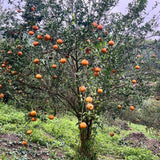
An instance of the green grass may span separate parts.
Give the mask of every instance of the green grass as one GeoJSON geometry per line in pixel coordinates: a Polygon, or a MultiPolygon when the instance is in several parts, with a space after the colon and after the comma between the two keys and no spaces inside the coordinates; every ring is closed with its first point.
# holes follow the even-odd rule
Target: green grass
{"type": "MultiPolygon", "coordinates": [[[[47,121],[43,121],[39,119],[34,122],[27,123],[25,119],[25,114],[21,110],[17,110],[12,106],[5,105],[0,103],[0,115],[4,115],[0,117],[0,133],[13,133],[18,135],[23,139],[21,140],[27,139],[31,144],[34,143],[38,144],[39,146],[43,146],[50,150],[54,148],[61,150],[66,157],[65,159],[72,159],[76,154],[76,150],[78,146],[79,142],[79,132],[77,124],[76,126],[77,120],[75,117],[69,115],[56,117],[52,120],[48,119],[46,114],[47,121]],[[26,131],[30,129],[33,131],[31,135],[26,135],[26,131]]],[[[142,132],[150,138],[158,138],[153,135],[149,135],[145,130],[145,126],[134,124],[129,125],[134,130],[130,131],[121,130],[115,127],[110,127],[105,124],[102,130],[99,128],[97,133],[95,146],[94,148],[98,155],[98,159],[104,160],[111,159],[109,160],[115,159],[138,160],[158,160],[159,158],[155,156],[149,151],[145,149],[137,148],[132,148],[128,146],[119,144],[120,140],[132,132],[142,132]],[[112,138],[110,135],[110,132],[114,132],[115,134],[112,138]]],[[[52,155],[52,157],[54,156],[56,155],[52,155]]]]}

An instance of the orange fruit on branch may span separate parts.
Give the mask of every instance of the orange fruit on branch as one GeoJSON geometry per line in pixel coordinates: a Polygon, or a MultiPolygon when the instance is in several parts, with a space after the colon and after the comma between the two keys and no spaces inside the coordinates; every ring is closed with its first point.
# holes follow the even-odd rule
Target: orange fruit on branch
{"type": "Polygon", "coordinates": [[[36,121],[37,119],[33,117],[32,117],[31,121],[36,121]]]}
{"type": "Polygon", "coordinates": [[[12,54],[12,51],[8,51],[8,54],[12,54]]]}
{"type": "Polygon", "coordinates": [[[91,97],[87,97],[86,100],[86,102],[92,103],[93,99],[91,97]]]}
{"type": "Polygon", "coordinates": [[[22,11],[19,9],[16,11],[20,13],[22,11]]]}
{"type": "Polygon", "coordinates": [[[41,79],[43,77],[39,74],[37,74],[36,77],[37,79],[41,79]]]}
{"type": "Polygon", "coordinates": [[[28,35],[33,35],[35,33],[32,31],[27,32],[30,34],[28,35]]]}
{"type": "Polygon", "coordinates": [[[23,54],[20,50],[18,53],[18,56],[21,56],[23,54]]]}
{"type": "Polygon", "coordinates": [[[133,81],[132,79],[132,83],[136,83],[136,82],[135,78],[133,81]]]}
{"type": "Polygon", "coordinates": [[[97,92],[100,93],[104,92],[103,91],[102,89],[98,88],[97,92]]]}
{"type": "Polygon", "coordinates": [[[109,46],[113,46],[114,44],[114,40],[113,42],[112,40],[108,42],[109,46]]]}
{"type": "Polygon", "coordinates": [[[34,41],[33,44],[35,46],[36,46],[40,43],[38,41],[34,41]]]}
{"type": "Polygon", "coordinates": [[[45,42],[46,41],[51,40],[51,39],[50,35],[46,34],[44,37],[45,42]]]}
{"type": "Polygon", "coordinates": [[[134,106],[130,106],[130,110],[132,111],[136,109],[135,108],[134,106]]]}
{"type": "Polygon", "coordinates": [[[95,27],[97,27],[99,25],[95,22],[94,22],[91,24],[95,27]]]}
{"type": "Polygon", "coordinates": [[[96,72],[100,72],[102,70],[98,67],[95,67],[94,70],[96,72]]]}
{"type": "Polygon", "coordinates": [[[37,112],[36,114],[36,111],[31,111],[30,114],[32,116],[36,116],[37,112]]]}
{"type": "Polygon", "coordinates": [[[137,55],[138,58],[142,58],[141,57],[140,53],[139,55],[137,55]]]}
{"type": "Polygon", "coordinates": [[[54,65],[53,63],[52,68],[56,68],[57,67],[55,63],[54,65]]]}
{"type": "Polygon", "coordinates": [[[112,73],[116,73],[115,68],[114,70],[113,68],[112,73]]]}
{"type": "Polygon", "coordinates": [[[42,35],[37,35],[37,39],[41,39],[39,40],[43,39],[42,35]]]}
{"type": "Polygon", "coordinates": [[[36,9],[33,7],[31,7],[31,11],[34,11],[36,9]]]}
{"type": "Polygon", "coordinates": [[[65,64],[67,60],[65,58],[61,58],[60,63],[64,64],[64,62],[65,64]]]}
{"type": "Polygon", "coordinates": [[[39,59],[34,59],[33,63],[34,62],[36,64],[40,63],[39,62],[39,59]]]}
{"type": "Polygon", "coordinates": [[[2,93],[0,93],[0,98],[4,98],[4,94],[2,93]]]}
{"type": "Polygon", "coordinates": [[[4,64],[2,64],[3,69],[5,67],[7,66],[4,64]]]}
{"type": "Polygon", "coordinates": [[[0,89],[2,87],[1,83],[0,85],[0,89]]]}
{"type": "Polygon", "coordinates": [[[62,39],[58,39],[57,42],[58,44],[62,44],[63,42],[63,40],[62,39]]]}
{"type": "Polygon", "coordinates": [[[55,75],[54,74],[53,79],[57,79],[57,75],[55,75]]]}
{"type": "Polygon", "coordinates": [[[102,53],[106,53],[107,51],[107,49],[106,48],[102,48],[101,51],[102,53]]]}
{"type": "Polygon", "coordinates": [[[32,29],[36,31],[37,29],[38,31],[38,26],[34,25],[33,24],[32,29]]]}
{"type": "Polygon", "coordinates": [[[95,77],[96,76],[99,76],[99,72],[94,72],[95,77]]]}
{"type": "Polygon", "coordinates": [[[90,63],[85,59],[81,61],[81,64],[84,66],[86,66],[90,63]]]}
{"type": "Polygon", "coordinates": [[[85,86],[81,86],[80,88],[79,86],[79,91],[82,92],[84,92],[86,90],[85,86]]]}
{"type": "Polygon", "coordinates": [[[53,115],[49,115],[49,117],[48,118],[52,120],[53,118],[54,120],[54,116],[53,115]]]}
{"type": "Polygon", "coordinates": [[[123,107],[121,105],[117,105],[117,108],[120,109],[123,107]]]}
{"type": "Polygon", "coordinates": [[[136,69],[140,69],[140,66],[136,65],[135,68],[136,69]]]}
{"type": "Polygon", "coordinates": [[[102,25],[98,25],[97,28],[98,30],[102,30],[103,28],[103,26],[102,25]]]}
{"type": "Polygon", "coordinates": [[[53,45],[53,49],[55,50],[59,48],[58,45],[53,45]]]}
{"type": "Polygon", "coordinates": [[[92,111],[94,108],[93,104],[90,103],[89,102],[86,106],[88,110],[92,111]]]}
{"type": "Polygon", "coordinates": [[[82,130],[83,129],[87,127],[86,123],[85,122],[81,122],[79,126],[82,130]]]}

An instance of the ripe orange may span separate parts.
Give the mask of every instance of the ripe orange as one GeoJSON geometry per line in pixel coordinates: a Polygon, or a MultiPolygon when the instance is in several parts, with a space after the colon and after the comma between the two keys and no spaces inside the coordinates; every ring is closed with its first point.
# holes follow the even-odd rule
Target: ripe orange
{"type": "Polygon", "coordinates": [[[58,44],[62,44],[63,42],[63,40],[62,39],[58,39],[57,42],[58,44]]]}
{"type": "Polygon", "coordinates": [[[22,143],[23,145],[27,145],[27,141],[23,141],[22,143]]]}
{"type": "Polygon", "coordinates": [[[37,35],[37,39],[41,39],[39,40],[43,39],[42,35],[37,35]]]}
{"type": "Polygon", "coordinates": [[[94,70],[96,72],[100,72],[102,70],[98,67],[95,67],[94,70]]]}
{"type": "Polygon", "coordinates": [[[113,42],[112,40],[108,42],[109,46],[113,46],[114,44],[114,40],[113,42]]]}
{"type": "Polygon", "coordinates": [[[102,89],[98,88],[97,92],[100,93],[104,92],[103,91],[102,89]]]}
{"type": "Polygon", "coordinates": [[[39,74],[37,74],[36,77],[37,79],[41,79],[43,77],[39,74]]]}
{"type": "Polygon", "coordinates": [[[46,41],[51,40],[51,39],[50,35],[46,34],[44,37],[45,42],[46,41]]]}
{"type": "Polygon", "coordinates": [[[88,110],[92,111],[94,108],[93,104],[90,103],[89,102],[86,106],[88,110]]]}
{"type": "Polygon", "coordinates": [[[53,115],[49,115],[49,117],[48,118],[52,120],[53,118],[54,120],[54,116],[53,115]]]}
{"type": "Polygon", "coordinates": [[[98,30],[102,30],[103,28],[103,26],[102,25],[98,25],[97,28],[98,30]]]}
{"type": "Polygon", "coordinates": [[[86,90],[85,86],[81,86],[80,88],[79,86],[79,91],[82,92],[84,92],[86,90]]]}
{"type": "Polygon", "coordinates": [[[94,22],[91,24],[95,27],[97,27],[99,25],[95,22],[94,22]]]}
{"type": "Polygon", "coordinates": [[[31,7],[31,11],[34,11],[36,9],[33,7],[31,7]]]}
{"type": "Polygon", "coordinates": [[[87,97],[86,100],[87,102],[92,103],[93,99],[91,97],[87,97]]]}
{"type": "Polygon", "coordinates": [[[4,98],[4,94],[2,93],[0,93],[0,98],[4,98]]]}
{"type": "Polygon", "coordinates": [[[121,105],[117,105],[117,108],[120,109],[123,107],[121,105]]]}
{"type": "Polygon", "coordinates": [[[6,67],[6,65],[4,64],[2,64],[2,67],[6,67]]]}
{"type": "Polygon", "coordinates": [[[59,48],[58,45],[53,45],[53,49],[55,50],[59,48]]]}
{"type": "Polygon", "coordinates": [[[134,111],[133,110],[135,109],[134,106],[130,106],[130,110],[134,111]]]}
{"type": "Polygon", "coordinates": [[[99,76],[99,72],[94,72],[95,77],[96,76],[99,76]]]}
{"type": "Polygon", "coordinates": [[[32,133],[32,130],[28,130],[27,133],[28,135],[32,133]]]}
{"type": "Polygon", "coordinates": [[[60,63],[64,64],[64,62],[65,64],[67,60],[65,58],[61,58],[60,63]]]}
{"type": "Polygon", "coordinates": [[[82,130],[83,129],[87,127],[86,123],[85,122],[81,122],[79,126],[82,130]]]}
{"type": "Polygon", "coordinates": [[[37,119],[33,117],[32,117],[31,121],[36,121],[37,119]]]}
{"type": "Polygon", "coordinates": [[[111,132],[110,135],[111,137],[114,136],[114,132],[111,132]]]}
{"type": "Polygon", "coordinates": [[[136,65],[135,68],[136,69],[140,69],[140,66],[136,65]]]}
{"type": "Polygon", "coordinates": [[[36,31],[37,29],[38,31],[38,26],[34,25],[33,24],[32,29],[36,31]]]}
{"type": "Polygon", "coordinates": [[[55,75],[52,77],[55,79],[57,79],[57,76],[55,75]]]}
{"type": "Polygon", "coordinates": [[[152,57],[156,58],[156,55],[154,54],[153,53],[152,57]]]}
{"type": "Polygon", "coordinates": [[[85,59],[81,61],[81,64],[84,66],[86,66],[90,63],[85,59]]]}
{"type": "Polygon", "coordinates": [[[21,56],[23,54],[20,50],[18,53],[18,56],[21,56]]]}
{"type": "Polygon", "coordinates": [[[107,51],[107,49],[106,48],[102,48],[101,51],[102,53],[106,53],[107,51]]]}
{"type": "Polygon", "coordinates": [[[37,114],[36,111],[31,111],[30,114],[31,116],[35,116],[37,114]]]}
{"type": "Polygon", "coordinates": [[[38,41],[34,41],[33,44],[35,46],[36,46],[40,43],[38,41]]]}
{"type": "Polygon", "coordinates": [[[19,9],[16,11],[20,13],[22,11],[19,9]]]}
{"type": "Polygon", "coordinates": [[[32,31],[27,32],[30,34],[28,35],[33,35],[35,33],[32,31]]]}
{"type": "Polygon", "coordinates": [[[8,54],[12,54],[12,51],[8,51],[8,54]]]}
{"type": "Polygon", "coordinates": [[[39,59],[34,59],[33,63],[34,62],[36,64],[40,63],[39,62],[39,59]]]}
{"type": "Polygon", "coordinates": [[[22,90],[19,90],[18,93],[21,94],[22,92],[22,90]]]}
{"type": "Polygon", "coordinates": [[[114,70],[113,68],[112,73],[116,73],[115,68],[114,70]]]}
{"type": "Polygon", "coordinates": [[[98,39],[101,43],[103,41],[101,37],[98,38],[98,39]]]}
{"type": "Polygon", "coordinates": [[[1,83],[0,85],[0,89],[2,87],[1,83]]]}
{"type": "Polygon", "coordinates": [[[56,68],[57,67],[54,63],[52,66],[52,68],[56,68]]]}
{"type": "Polygon", "coordinates": [[[140,53],[139,55],[137,55],[138,58],[142,58],[141,57],[140,53]]]}
{"type": "Polygon", "coordinates": [[[132,83],[136,83],[136,82],[135,78],[133,81],[132,79],[132,83]]]}

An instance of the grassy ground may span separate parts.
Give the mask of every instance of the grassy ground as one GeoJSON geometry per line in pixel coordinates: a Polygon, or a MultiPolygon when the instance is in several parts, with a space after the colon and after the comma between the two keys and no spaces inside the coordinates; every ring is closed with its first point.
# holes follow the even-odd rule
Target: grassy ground
{"type": "MultiPolygon", "coordinates": [[[[66,115],[57,117],[53,120],[47,119],[48,115],[44,115],[44,117],[34,122],[27,123],[24,112],[26,111],[17,110],[12,106],[1,104],[0,105],[0,158],[4,160],[12,159],[13,160],[19,160],[36,159],[38,160],[47,159],[49,160],[54,159],[58,160],[59,159],[63,160],[64,159],[78,159],[76,152],[79,143],[78,136],[79,138],[78,126],[76,125],[77,121],[73,116],[66,115]],[[23,140],[28,140],[28,145],[23,147],[22,142],[23,140]],[[32,130],[32,135],[27,135],[26,132],[28,129],[32,130]]],[[[129,131],[121,130],[115,127],[108,127],[105,123],[103,129],[99,128],[97,133],[95,146],[95,150],[98,154],[98,160],[116,160],[120,159],[133,160],[158,160],[159,158],[153,155],[149,150],[137,148],[132,148],[121,143],[125,136],[132,132],[143,132],[147,137],[152,138],[159,138],[146,132],[145,126],[133,124],[129,126],[133,129],[129,131]],[[114,132],[115,134],[112,138],[110,135],[110,132],[114,132]]]]}

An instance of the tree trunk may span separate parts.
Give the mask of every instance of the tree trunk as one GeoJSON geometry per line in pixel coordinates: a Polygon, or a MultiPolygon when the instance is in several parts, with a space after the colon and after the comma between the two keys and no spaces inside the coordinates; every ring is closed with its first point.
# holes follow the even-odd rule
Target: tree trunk
{"type": "Polygon", "coordinates": [[[86,157],[90,159],[90,160],[94,160],[95,158],[93,157],[95,157],[93,153],[94,153],[93,150],[93,144],[94,146],[92,136],[91,137],[92,132],[92,122],[93,120],[92,119],[88,121],[88,124],[86,121],[87,125],[87,128],[83,129],[80,129],[80,142],[81,140],[80,147],[80,154],[84,157],[86,157]]]}

